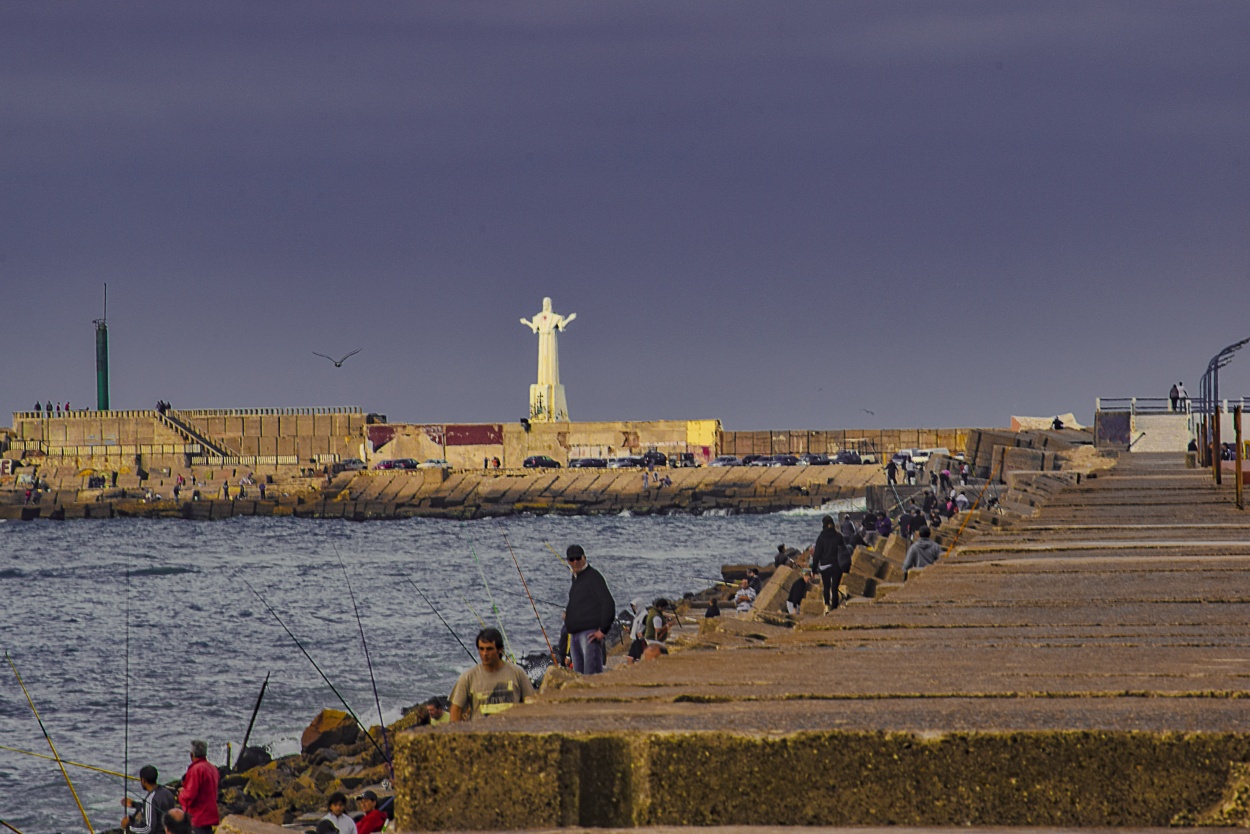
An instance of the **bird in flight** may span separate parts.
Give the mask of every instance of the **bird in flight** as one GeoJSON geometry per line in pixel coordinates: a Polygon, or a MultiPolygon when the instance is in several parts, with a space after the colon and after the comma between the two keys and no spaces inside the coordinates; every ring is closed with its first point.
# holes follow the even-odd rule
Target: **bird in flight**
{"type": "Polygon", "coordinates": [[[875,412],[870,410],[866,408],[861,408],[861,412],[862,411],[870,415],[875,416],[875,412]]]}
{"type": "Polygon", "coordinates": [[[314,355],[324,358],[332,362],[336,368],[340,368],[347,359],[363,350],[361,349],[357,349],[336,360],[327,355],[313,351],[314,355]]]}

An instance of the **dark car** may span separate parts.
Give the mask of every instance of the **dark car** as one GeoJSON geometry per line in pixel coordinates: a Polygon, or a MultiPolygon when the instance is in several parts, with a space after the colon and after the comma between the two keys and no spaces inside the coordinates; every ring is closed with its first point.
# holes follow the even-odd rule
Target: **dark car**
{"type": "Polygon", "coordinates": [[[862,460],[857,452],[849,450],[844,450],[837,453],[833,461],[835,464],[845,464],[858,465],[862,464],[862,460]]]}
{"type": "Polygon", "coordinates": [[[741,465],[749,466],[750,465],[764,465],[762,464],[756,463],[767,458],[770,456],[759,454],[748,454],[750,455],[743,456],[741,460],[741,465]]]}
{"type": "Polygon", "coordinates": [[[798,457],[800,465],[826,465],[830,463],[830,459],[826,454],[812,453],[806,453],[798,457]]]}
{"type": "Polygon", "coordinates": [[[523,468],[560,468],[561,464],[548,456],[544,455],[535,455],[526,458],[523,462],[523,468]]]}
{"type": "Polygon", "coordinates": [[[576,458],[569,461],[568,468],[607,468],[607,462],[605,458],[586,457],[582,458],[576,458]]]}
{"type": "Polygon", "coordinates": [[[789,454],[779,454],[772,456],[771,460],[773,465],[784,466],[794,466],[799,465],[799,459],[797,456],[789,454]]]}
{"type": "Polygon", "coordinates": [[[641,457],[644,465],[664,466],[667,465],[667,456],[663,453],[654,450],[650,450],[643,453],[641,457]]]}
{"type": "Polygon", "coordinates": [[[670,456],[669,461],[670,466],[682,468],[695,468],[699,466],[695,459],[693,453],[681,453],[679,454],[670,456]]]}
{"type": "Polygon", "coordinates": [[[419,462],[414,459],[395,459],[393,462],[393,469],[415,470],[419,468],[419,462]]]}
{"type": "Polygon", "coordinates": [[[395,461],[391,460],[382,460],[374,465],[374,470],[390,470],[395,468],[395,461]]]}

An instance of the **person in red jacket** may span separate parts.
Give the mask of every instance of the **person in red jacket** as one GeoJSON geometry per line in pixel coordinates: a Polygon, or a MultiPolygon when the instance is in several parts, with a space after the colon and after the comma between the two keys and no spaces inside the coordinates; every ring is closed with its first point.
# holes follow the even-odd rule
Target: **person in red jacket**
{"type": "Polygon", "coordinates": [[[220,821],[217,802],[219,777],[218,769],[206,759],[207,747],[206,742],[199,740],[193,740],[190,747],[191,764],[183,778],[182,785],[179,795],[179,803],[186,811],[191,823],[193,834],[211,834],[220,821]]]}
{"type": "Polygon", "coordinates": [[[382,829],[388,818],[385,812],[377,808],[378,800],[376,793],[371,790],[367,790],[357,797],[357,808],[365,813],[356,823],[357,834],[374,834],[382,829]]]}

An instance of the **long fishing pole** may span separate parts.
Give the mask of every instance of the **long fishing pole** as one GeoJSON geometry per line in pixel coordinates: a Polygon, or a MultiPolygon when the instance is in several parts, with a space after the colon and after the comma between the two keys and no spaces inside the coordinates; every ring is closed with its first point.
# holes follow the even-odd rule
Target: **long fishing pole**
{"type": "Polygon", "coordinates": [[[277,621],[286,632],[343,705],[348,713],[356,722],[377,750],[386,757],[386,751],[381,748],[370,733],[368,728],[363,722],[295,635],[290,630],[275,611],[246,579],[239,577],[277,621]]]}
{"type": "Polygon", "coordinates": [[[468,655],[473,663],[477,663],[478,660],[463,642],[452,627],[446,621],[428,598],[415,582],[407,577],[403,577],[418,593],[468,655]]]}
{"type": "Polygon", "coordinates": [[[254,725],[256,719],[269,683],[271,673],[267,673],[266,677],[259,692],[243,741],[240,754],[241,759],[246,752],[247,748],[254,725]]]}
{"type": "Polygon", "coordinates": [[[538,613],[536,605],[529,591],[528,584],[525,578],[516,555],[504,530],[500,528],[503,538],[520,576],[526,595],[530,600],[532,608],[544,639],[548,646],[550,656],[554,665],[558,666],[559,662],[557,658],[544,626],[538,613]]]}
{"type": "Polygon", "coordinates": [[[3,826],[16,834],[22,834],[24,833],[4,820],[0,820],[0,825],[4,825],[3,826]]]}
{"type": "MultiPolygon", "coordinates": [[[[128,755],[129,745],[129,676],[130,636],[130,571],[128,562],[125,575],[126,583],[125,594],[126,598],[125,613],[125,643],[124,676],[124,742],[123,765],[122,774],[129,773],[128,755]]],[[[122,782],[124,799],[129,797],[127,781],[123,777],[122,782]]]]}
{"type": "Polygon", "coordinates": [[[94,830],[63,763],[41,718],[7,649],[4,655],[13,672],[22,690],[58,765],[69,788],[82,817],[87,829],[90,834],[95,834],[94,830]]]}
{"type": "Polygon", "coordinates": [[[573,572],[572,568],[564,557],[561,557],[557,551],[553,548],[551,544],[545,541],[543,543],[556,559],[572,573],[573,572]]]}
{"type": "MultiPolygon", "coordinates": [[[[122,777],[130,781],[139,781],[138,777],[129,775],[116,771],[69,760],[62,760],[64,764],[101,773],[112,776],[122,777]]],[[[57,761],[54,757],[28,750],[0,745],[0,750],[8,751],[52,761],[57,761]]]]}
{"type": "MultiPolygon", "coordinates": [[[[566,607],[566,603],[549,600],[539,597],[530,597],[538,603],[562,609],[566,607]]],[[[519,597],[526,597],[525,592],[513,591],[505,588],[500,590],[501,593],[519,597]]]]}
{"type": "Polygon", "coordinates": [[[510,641],[508,639],[507,632],[503,625],[499,608],[495,602],[480,559],[476,553],[475,549],[471,540],[469,546],[488,596],[495,619],[500,632],[504,638],[505,643],[505,647],[509,655],[515,658],[515,653],[511,651],[510,641]]]}
{"type": "Polygon", "coordinates": [[[371,658],[363,628],[363,624],[345,564],[335,543],[331,541],[342,570],[352,604],[360,635],[379,718],[379,724],[389,768],[393,777],[393,769],[390,764],[392,758],[375,677],[371,662],[371,658]]]}

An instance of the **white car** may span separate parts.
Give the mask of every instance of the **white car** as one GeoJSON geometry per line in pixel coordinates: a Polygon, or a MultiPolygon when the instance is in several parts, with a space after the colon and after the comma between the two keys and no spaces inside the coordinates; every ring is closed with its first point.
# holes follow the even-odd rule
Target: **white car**
{"type": "Polygon", "coordinates": [[[452,467],[448,461],[444,459],[428,459],[418,464],[418,469],[432,469],[436,468],[441,469],[451,469],[452,467]]]}
{"type": "Polygon", "coordinates": [[[721,455],[712,460],[708,465],[715,467],[738,466],[742,464],[739,458],[733,455],[721,455]]]}

